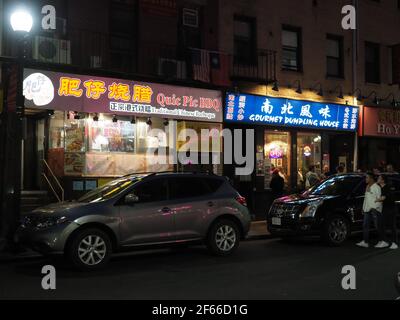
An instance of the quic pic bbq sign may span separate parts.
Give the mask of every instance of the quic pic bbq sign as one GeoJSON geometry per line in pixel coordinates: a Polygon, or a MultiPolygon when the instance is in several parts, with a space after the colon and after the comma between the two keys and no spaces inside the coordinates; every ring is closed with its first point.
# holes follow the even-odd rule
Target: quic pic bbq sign
{"type": "Polygon", "coordinates": [[[26,107],[92,113],[109,113],[119,115],[148,116],[157,116],[163,118],[183,119],[212,122],[223,122],[222,107],[222,95],[220,91],[176,86],[110,78],[82,75],[60,73],[48,71],[25,69],[24,74],[23,91],[26,107]]]}

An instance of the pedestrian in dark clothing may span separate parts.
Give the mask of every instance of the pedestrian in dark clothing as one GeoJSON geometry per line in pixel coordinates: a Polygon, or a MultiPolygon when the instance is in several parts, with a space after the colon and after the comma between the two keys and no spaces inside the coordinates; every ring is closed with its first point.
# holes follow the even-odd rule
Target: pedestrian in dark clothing
{"type": "Polygon", "coordinates": [[[279,171],[278,169],[275,169],[272,174],[272,178],[270,183],[270,187],[272,191],[272,193],[273,199],[277,199],[283,196],[284,186],[284,179],[280,176],[279,171]]]}
{"type": "Polygon", "coordinates": [[[382,214],[384,226],[390,226],[391,232],[391,239],[392,245],[391,243],[390,249],[394,250],[398,249],[398,240],[396,214],[397,213],[393,196],[390,185],[389,185],[387,180],[387,176],[381,174],[378,179],[378,183],[381,187],[381,196],[380,200],[383,205],[383,209],[382,214]]]}

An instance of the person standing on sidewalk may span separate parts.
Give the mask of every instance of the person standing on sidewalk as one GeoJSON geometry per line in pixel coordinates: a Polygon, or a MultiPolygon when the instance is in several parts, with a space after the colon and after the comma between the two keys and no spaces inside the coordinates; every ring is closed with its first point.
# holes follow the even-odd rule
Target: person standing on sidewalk
{"type": "Polygon", "coordinates": [[[272,195],[274,200],[279,198],[283,196],[284,190],[284,178],[281,177],[279,169],[275,169],[272,174],[272,178],[270,183],[270,187],[272,192],[272,195]]]}
{"type": "MultiPolygon", "coordinates": [[[[382,220],[383,218],[384,238],[384,242],[386,239],[385,232],[387,227],[390,223],[391,231],[391,239],[392,245],[391,243],[390,249],[394,250],[398,249],[398,243],[396,213],[396,209],[395,204],[390,186],[387,181],[388,177],[385,175],[380,175],[378,178],[378,183],[381,187],[382,192],[380,200],[383,205],[383,212],[382,210],[383,215],[382,220]]],[[[386,242],[382,243],[385,244],[386,242]]]]}
{"type": "MultiPolygon", "coordinates": [[[[372,172],[367,173],[366,181],[367,185],[365,195],[363,206],[363,213],[364,217],[363,224],[363,241],[357,243],[357,246],[367,248],[369,247],[369,242],[370,224],[372,220],[379,233],[379,243],[374,247],[379,248],[384,248],[383,238],[383,234],[384,228],[383,229],[382,209],[381,194],[381,190],[380,186],[376,182],[376,178],[372,172]]],[[[386,243],[386,248],[388,245],[386,243]]]]}

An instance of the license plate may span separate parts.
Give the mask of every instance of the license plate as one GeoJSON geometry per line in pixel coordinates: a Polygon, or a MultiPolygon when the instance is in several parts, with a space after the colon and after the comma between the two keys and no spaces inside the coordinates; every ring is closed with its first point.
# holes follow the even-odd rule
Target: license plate
{"type": "Polygon", "coordinates": [[[273,217],[272,220],[272,224],[275,225],[279,225],[280,227],[281,223],[281,218],[273,217]]]}

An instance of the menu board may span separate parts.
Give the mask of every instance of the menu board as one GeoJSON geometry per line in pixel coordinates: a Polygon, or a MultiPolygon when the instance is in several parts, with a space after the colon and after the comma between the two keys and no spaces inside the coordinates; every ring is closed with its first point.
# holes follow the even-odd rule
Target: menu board
{"type": "Polygon", "coordinates": [[[78,152],[85,151],[84,138],[85,133],[84,130],[84,125],[80,126],[79,123],[72,123],[70,127],[66,128],[65,144],[65,148],[66,152],[78,152]]]}
{"type": "Polygon", "coordinates": [[[85,153],[79,152],[66,152],[64,156],[64,174],[67,175],[72,175],[76,176],[78,175],[82,175],[85,165],[85,153]]]}

